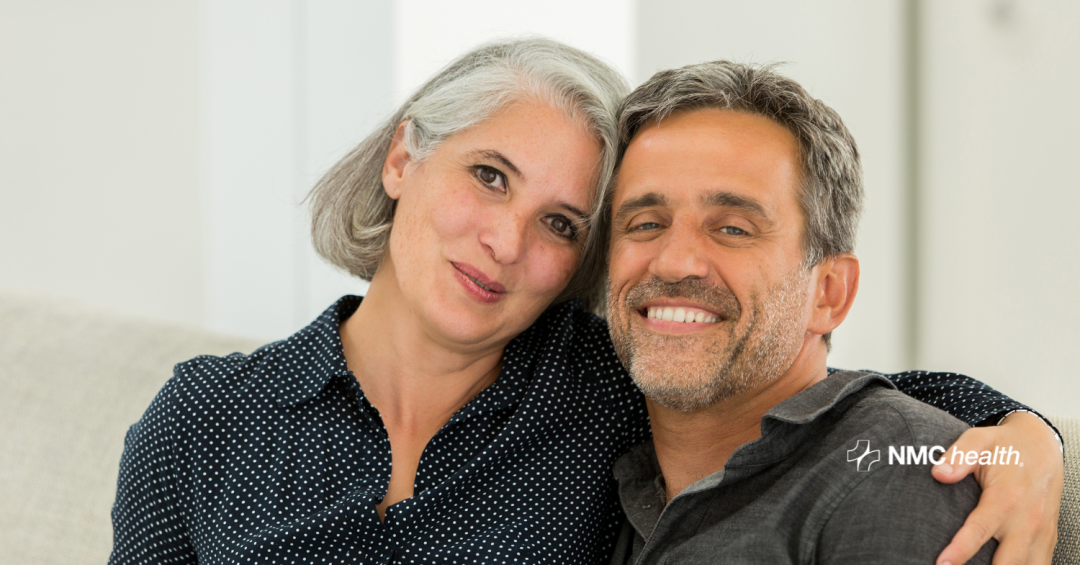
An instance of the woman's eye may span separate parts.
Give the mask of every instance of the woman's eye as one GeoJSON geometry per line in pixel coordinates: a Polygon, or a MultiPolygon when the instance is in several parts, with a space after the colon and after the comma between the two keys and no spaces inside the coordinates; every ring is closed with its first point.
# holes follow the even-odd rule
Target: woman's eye
{"type": "Polygon", "coordinates": [[[550,216],[545,218],[545,220],[554,232],[562,237],[573,240],[577,238],[577,229],[571,220],[563,216],[550,216]]]}
{"type": "Polygon", "coordinates": [[[739,236],[748,235],[748,232],[740,228],[733,226],[725,226],[721,228],[720,227],[720,231],[728,235],[737,235],[739,236]]]}
{"type": "Polygon", "coordinates": [[[477,166],[475,173],[476,177],[483,183],[495,189],[505,192],[506,188],[506,181],[504,175],[496,169],[486,166],[477,166]]]}

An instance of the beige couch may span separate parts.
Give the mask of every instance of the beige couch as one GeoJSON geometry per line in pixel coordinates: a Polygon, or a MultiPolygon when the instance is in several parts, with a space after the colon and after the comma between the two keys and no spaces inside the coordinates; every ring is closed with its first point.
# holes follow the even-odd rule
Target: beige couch
{"type": "MultiPolygon", "coordinates": [[[[137,419],[170,374],[173,364],[201,353],[224,354],[234,351],[250,352],[258,343],[106,312],[75,303],[40,297],[0,293],[0,524],[0,563],[20,564],[41,563],[73,565],[106,562],[111,546],[110,512],[125,432],[137,419]]],[[[1057,422],[1066,438],[1068,463],[1058,550],[1054,563],[1080,563],[1080,419],[1061,419],[1057,422]]]]}

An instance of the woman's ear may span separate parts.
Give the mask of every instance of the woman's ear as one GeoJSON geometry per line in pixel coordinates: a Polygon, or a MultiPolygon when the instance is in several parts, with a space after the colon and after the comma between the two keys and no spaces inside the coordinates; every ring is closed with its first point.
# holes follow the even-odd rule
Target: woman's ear
{"type": "Polygon", "coordinates": [[[382,179],[384,190],[390,198],[396,200],[400,198],[404,179],[407,173],[406,168],[409,162],[409,154],[405,146],[404,140],[405,130],[407,122],[401,122],[396,129],[382,171],[382,179]]]}
{"type": "Polygon", "coordinates": [[[815,291],[812,297],[813,302],[810,323],[807,330],[815,334],[824,335],[832,331],[844,321],[852,305],[858,289],[860,269],[858,259],[852,254],[842,254],[825,260],[813,268],[816,281],[815,291]]]}

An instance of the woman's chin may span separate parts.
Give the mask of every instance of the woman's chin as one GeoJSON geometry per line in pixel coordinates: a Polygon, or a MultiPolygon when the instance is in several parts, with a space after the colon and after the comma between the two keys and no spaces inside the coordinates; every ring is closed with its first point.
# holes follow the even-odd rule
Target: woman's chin
{"type": "Polygon", "coordinates": [[[436,339],[449,345],[453,344],[466,349],[493,347],[502,347],[514,337],[527,329],[543,311],[540,301],[524,303],[511,297],[493,304],[488,304],[475,300],[465,292],[429,293],[427,299],[420,303],[421,312],[431,332],[437,335],[436,339]]]}
{"type": "Polygon", "coordinates": [[[462,304],[458,301],[448,301],[452,303],[440,302],[430,302],[425,305],[427,322],[431,331],[435,334],[438,341],[470,348],[500,341],[500,336],[508,332],[505,322],[506,318],[501,313],[489,308],[481,308],[468,304],[462,304]]]}

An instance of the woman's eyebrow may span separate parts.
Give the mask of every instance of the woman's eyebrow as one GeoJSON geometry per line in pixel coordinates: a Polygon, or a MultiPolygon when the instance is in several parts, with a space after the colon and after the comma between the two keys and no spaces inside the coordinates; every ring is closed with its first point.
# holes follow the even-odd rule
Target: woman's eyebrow
{"type": "Polygon", "coordinates": [[[496,161],[502,164],[512,172],[516,176],[522,180],[526,180],[524,176],[521,172],[510,160],[497,150],[479,150],[471,152],[471,155],[496,161]]]}
{"type": "Polygon", "coordinates": [[[588,223],[590,215],[574,206],[564,202],[559,202],[558,205],[569,211],[578,217],[577,221],[580,223],[588,223]]]}

